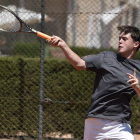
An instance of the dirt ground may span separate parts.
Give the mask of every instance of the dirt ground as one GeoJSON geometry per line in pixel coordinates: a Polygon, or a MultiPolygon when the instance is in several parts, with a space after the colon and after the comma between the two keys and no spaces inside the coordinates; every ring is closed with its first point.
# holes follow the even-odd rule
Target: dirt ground
{"type": "MultiPolygon", "coordinates": [[[[134,134],[134,139],[136,140],[140,140],[140,134],[134,134]]],[[[0,139],[1,140],[14,140],[14,138],[7,139],[3,138],[4,139],[0,139]]]]}
{"type": "MultiPolygon", "coordinates": [[[[61,134],[61,132],[56,132],[58,133],[52,132],[54,133],[50,133],[48,134],[46,133],[45,137],[52,137],[59,138],[61,134]]],[[[60,138],[72,138],[73,139],[72,135],[71,134],[67,134],[65,135],[64,135],[60,138]]],[[[134,134],[134,139],[136,140],[140,140],[140,134],[134,134]]],[[[28,135],[22,132],[20,132],[16,135],[19,136],[26,136],[28,135]]],[[[8,138],[10,139],[6,138],[0,138],[0,140],[15,140],[15,139],[16,138],[8,138]]],[[[29,140],[34,140],[36,139],[32,139],[32,138],[29,140]]],[[[18,139],[17,137],[16,140],[19,140],[18,139]]]]}
{"type": "Polygon", "coordinates": [[[134,139],[136,140],[140,140],[140,134],[134,134],[134,139]]]}

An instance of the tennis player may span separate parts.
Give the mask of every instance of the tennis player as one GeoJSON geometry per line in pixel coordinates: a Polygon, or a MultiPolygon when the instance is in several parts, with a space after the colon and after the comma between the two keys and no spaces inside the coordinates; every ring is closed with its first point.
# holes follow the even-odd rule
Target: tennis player
{"type": "Polygon", "coordinates": [[[60,38],[56,36],[52,36],[51,40],[47,40],[52,46],[56,47],[60,47],[71,64],[78,70],[88,70],[96,72],[96,76],[95,81],[94,88],[91,100],[91,103],[87,111],[86,116],[85,123],[84,140],[135,140],[132,133],[130,119],[131,115],[131,111],[129,103],[132,98],[136,93],[140,99],[140,88],[139,84],[140,76],[140,61],[135,60],[136,53],[140,46],[140,32],[138,28],[133,26],[121,26],[117,28],[120,32],[119,37],[118,54],[110,51],[104,51],[96,55],[91,55],[85,56],[81,58],[70,49],[64,41],[60,38]]]}

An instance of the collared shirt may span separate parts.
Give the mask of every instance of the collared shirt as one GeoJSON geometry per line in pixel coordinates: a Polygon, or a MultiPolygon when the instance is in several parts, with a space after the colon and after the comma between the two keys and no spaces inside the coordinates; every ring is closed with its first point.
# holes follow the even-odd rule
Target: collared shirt
{"type": "Polygon", "coordinates": [[[87,69],[88,70],[96,72],[96,76],[94,86],[93,95],[92,93],[91,103],[88,109],[86,114],[86,118],[94,118],[92,117],[107,119],[117,121],[124,123],[127,123],[132,124],[130,123],[131,111],[130,106],[129,104],[132,97],[136,94],[135,90],[131,87],[130,88],[130,83],[126,83],[129,79],[127,73],[129,73],[133,75],[134,71],[135,68],[136,70],[136,76],[140,81],[140,61],[138,60],[128,59],[123,57],[119,54],[109,51],[106,51],[102,52],[97,55],[89,55],[81,58],[85,61],[87,69]]]}

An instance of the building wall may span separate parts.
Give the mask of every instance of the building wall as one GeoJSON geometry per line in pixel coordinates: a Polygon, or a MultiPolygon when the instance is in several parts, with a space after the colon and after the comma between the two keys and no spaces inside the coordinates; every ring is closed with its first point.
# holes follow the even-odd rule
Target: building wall
{"type": "Polygon", "coordinates": [[[105,1],[101,0],[96,0],[92,1],[88,0],[79,0],[75,1],[73,0],[73,4],[72,5],[74,6],[73,11],[69,11],[69,13],[67,17],[66,36],[67,43],[71,46],[79,46],[94,47],[98,48],[102,47],[111,48],[117,48],[118,44],[118,33],[119,35],[117,28],[119,25],[133,25],[137,26],[137,17],[139,0],[122,0],[118,1],[114,0],[109,0],[105,1]],[[117,9],[124,6],[126,7],[120,10],[122,11],[117,12],[117,9]],[[113,15],[114,15],[113,19],[112,20],[108,19],[113,15]],[[105,19],[103,19],[103,15],[107,15],[105,19]],[[106,20],[107,24],[102,20],[106,20]]]}

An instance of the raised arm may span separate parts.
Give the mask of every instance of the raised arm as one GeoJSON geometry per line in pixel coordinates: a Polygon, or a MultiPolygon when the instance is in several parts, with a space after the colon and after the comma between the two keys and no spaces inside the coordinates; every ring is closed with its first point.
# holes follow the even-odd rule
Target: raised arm
{"type": "Polygon", "coordinates": [[[78,70],[86,70],[86,65],[84,60],[80,58],[77,54],[72,51],[65,42],[65,41],[60,38],[56,36],[52,36],[51,39],[52,40],[45,40],[52,45],[54,47],[60,47],[64,53],[69,62],[78,70]]]}

